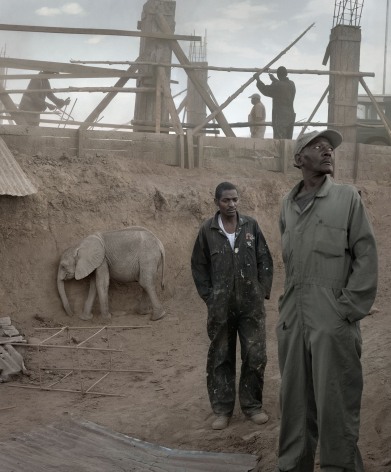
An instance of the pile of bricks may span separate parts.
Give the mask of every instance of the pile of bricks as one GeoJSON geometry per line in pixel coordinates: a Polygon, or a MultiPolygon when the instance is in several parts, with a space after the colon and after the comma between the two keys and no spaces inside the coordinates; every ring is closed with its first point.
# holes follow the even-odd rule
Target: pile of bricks
{"type": "Polygon", "coordinates": [[[10,317],[1,317],[0,322],[0,382],[5,382],[9,380],[11,375],[17,374],[21,372],[25,373],[26,371],[24,364],[22,355],[11,345],[14,343],[25,343],[26,341],[16,328],[12,325],[10,317]]]}

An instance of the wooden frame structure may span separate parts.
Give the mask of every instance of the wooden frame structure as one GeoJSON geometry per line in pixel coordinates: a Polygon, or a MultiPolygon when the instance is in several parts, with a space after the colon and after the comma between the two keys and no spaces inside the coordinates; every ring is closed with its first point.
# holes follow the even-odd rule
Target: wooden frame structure
{"type": "Polygon", "coordinates": [[[91,327],[69,327],[69,326],[58,328],[35,328],[36,330],[45,331],[55,331],[54,333],[37,344],[19,343],[11,343],[12,345],[33,348],[37,351],[38,361],[39,385],[8,385],[9,387],[20,388],[24,388],[37,390],[54,391],[97,395],[102,396],[124,396],[118,394],[106,392],[99,392],[92,390],[111,373],[153,373],[150,371],[143,370],[113,369],[113,363],[112,354],[116,352],[123,352],[122,350],[110,348],[96,347],[88,347],[84,345],[100,334],[104,333],[109,347],[110,345],[109,329],[129,329],[150,328],[150,324],[141,326],[113,326],[91,327]],[[42,365],[42,351],[47,349],[51,350],[58,349],[65,351],[71,352],[72,365],[68,367],[61,367],[42,365]],[[101,369],[93,367],[89,368],[81,368],[81,352],[92,351],[108,353],[109,357],[109,369],[101,369]],[[44,385],[42,371],[66,371],[64,376],[48,385],[44,385]],[[95,330],[92,335],[75,345],[72,342],[70,331],[81,330],[91,330],[95,330]],[[64,388],[55,388],[59,383],[71,377],[72,376],[77,376],[80,384],[80,389],[64,388]],[[85,386],[83,378],[83,372],[103,372],[102,376],[88,387],[85,386]],[[67,336],[67,344],[47,344],[48,341],[53,341],[57,337],[64,334],[67,336]]]}
{"type": "MultiPolygon", "coordinates": [[[[38,78],[63,79],[109,77],[117,78],[116,83],[109,87],[84,87],[52,88],[52,92],[65,92],[102,93],[106,95],[83,122],[64,120],[40,120],[44,123],[78,126],[81,131],[94,127],[101,127],[132,130],[136,126],[98,123],[100,115],[118,93],[154,94],[156,109],[154,122],[145,122],[141,127],[137,126],[137,131],[158,133],[174,131],[178,136],[191,135],[192,144],[186,146],[189,151],[193,145],[193,139],[209,130],[219,128],[228,137],[235,137],[232,127],[246,127],[249,123],[228,123],[222,111],[263,72],[275,72],[270,67],[307,33],[315,24],[311,25],[286,48],[262,68],[246,68],[220,67],[193,65],[186,56],[178,41],[201,41],[200,36],[178,35],[173,33],[164,15],[158,12],[154,18],[160,32],[151,32],[116,30],[69,28],[0,24],[0,30],[64,34],[91,34],[123,36],[129,36],[159,40],[168,45],[178,60],[179,64],[149,61],[141,55],[134,61],[113,62],[109,61],[73,61],[65,63],[7,58],[0,58],[0,67],[35,70],[46,70],[59,73],[55,75],[43,74],[0,75],[0,79],[5,77],[9,80],[38,78]],[[184,70],[210,112],[202,123],[181,123],[179,115],[181,107],[176,108],[168,80],[164,71],[173,67],[178,67],[184,70]],[[219,106],[210,90],[198,79],[197,70],[203,69],[231,72],[254,72],[253,76],[219,106]],[[140,78],[140,68],[147,65],[153,67],[154,86],[146,87],[125,87],[128,80],[140,78]],[[129,66],[126,70],[99,67],[95,64],[125,64],[129,66]],[[170,123],[162,123],[160,113],[163,106],[169,110],[170,123]],[[211,120],[216,120],[218,124],[211,124],[211,120]]],[[[388,133],[391,138],[391,130],[387,120],[364,81],[365,76],[374,76],[374,73],[313,70],[292,70],[287,71],[292,74],[313,74],[355,79],[359,81],[372,101],[388,133]]],[[[25,124],[16,106],[9,95],[26,92],[18,88],[6,90],[0,86],[0,100],[4,103],[5,112],[18,124],[25,124]]],[[[324,123],[312,123],[311,121],[330,90],[328,86],[307,122],[294,124],[302,127],[301,135],[308,125],[324,127],[324,123]]],[[[353,123],[327,123],[338,128],[351,128],[357,125],[357,121],[353,123]]],[[[34,89],[27,92],[34,93],[34,89]]]]}

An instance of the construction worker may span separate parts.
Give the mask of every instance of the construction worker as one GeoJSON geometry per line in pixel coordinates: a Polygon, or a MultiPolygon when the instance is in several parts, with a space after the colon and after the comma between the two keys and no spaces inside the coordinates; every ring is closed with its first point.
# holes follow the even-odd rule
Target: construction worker
{"type": "Polygon", "coordinates": [[[278,352],[281,377],[281,419],[278,466],[278,471],[301,472],[313,472],[318,439],[321,472],[364,472],[363,465],[358,447],[360,410],[363,382],[362,368],[360,359],[362,344],[359,321],[369,313],[375,298],[377,286],[377,255],[374,234],[359,193],[353,186],[335,183],[330,176],[333,172],[334,149],[342,143],[342,136],[335,130],[306,133],[297,139],[294,154],[295,166],[301,170],[303,178],[283,200],[279,224],[282,238],[282,252],[286,275],[284,292],[279,301],[279,320],[277,326],[278,352]]]}
{"type": "Polygon", "coordinates": [[[242,363],[239,384],[239,402],[244,415],[256,424],[262,424],[268,422],[268,416],[263,410],[262,396],[264,380],[264,372],[267,360],[264,299],[270,297],[273,272],[273,262],[266,242],[257,222],[252,218],[238,213],[239,196],[236,188],[231,182],[221,182],[215,190],[215,203],[218,209],[215,215],[202,224],[195,242],[191,259],[192,274],[199,295],[205,301],[208,311],[207,332],[211,341],[207,361],[207,388],[212,409],[216,416],[212,424],[212,429],[219,430],[227,427],[233,412],[235,401],[236,352],[237,336],[239,335],[242,363]]]}
{"type": "MultiPolygon", "coordinates": [[[[60,109],[69,104],[70,102],[70,98],[64,100],[57,97],[50,91],[51,87],[48,78],[36,78],[31,79],[27,87],[27,90],[42,90],[42,91],[30,93],[23,93],[19,107],[19,110],[30,112],[36,112],[34,113],[26,113],[22,115],[29,125],[39,126],[40,120],[40,113],[44,111],[48,108],[51,110],[60,109]],[[55,104],[53,105],[46,102],[46,98],[55,104]]],[[[53,74],[56,72],[41,71],[40,74],[53,74]]]]}
{"type": "Polygon", "coordinates": [[[249,97],[253,106],[249,115],[248,116],[248,121],[250,125],[250,132],[252,138],[264,138],[266,128],[264,124],[266,119],[266,112],[264,104],[261,102],[261,98],[259,94],[255,93],[249,97]]]}

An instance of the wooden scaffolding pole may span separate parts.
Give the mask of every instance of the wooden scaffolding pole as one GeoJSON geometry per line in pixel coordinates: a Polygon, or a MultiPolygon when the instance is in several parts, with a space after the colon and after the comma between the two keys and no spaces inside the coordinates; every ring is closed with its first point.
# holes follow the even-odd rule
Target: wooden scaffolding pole
{"type": "Polygon", "coordinates": [[[261,74],[266,70],[281,57],[295,44],[313,27],[315,23],[313,23],[286,48],[266,65],[265,67],[261,69],[256,73],[244,84],[232,95],[221,105],[206,118],[201,124],[194,128],[193,133],[195,134],[199,133],[202,128],[227,106],[255,80],[257,76],[261,74]]]}
{"type": "MultiPolygon", "coordinates": [[[[307,121],[310,122],[316,113],[322,103],[324,99],[327,95],[329,91],[329,84],[321,97],[310,116],[307,121]]],[[[297,138],[297,139],[303,135],[307,128],[308,124],[305,124],[299,134],[297,138]]]]}
{"type": "MultiPolygon", "coordinates": [[[[218,109],[218,105],[213,100],[209,94],[205,89],[194,71],[190,70],[185,71],[209,109],[212,111],[218,109]]],[[[218,110],[214,116],[218,122],[226,136],[235,137],[235,135],[221,110],[218,110]]],[[[179,62],[184,65],[189,65],[191,64],[186,55],[177,41],[171,41],[171,47],[179,62]]],[[[171,32],[169,25],[162,14],[157,15],[157,19],[160,29],[165,33],[171,32]]]]}
{"type": "Polygon", "coordinates": [[[173,125],[176,134],[183,134],[183,131],[179,116],[176,109],[169,85],[167,77],[163,68],[158,68],[158,77],[160,78],[160,82],[162,86],[163,93],[166,103],[173,125]]]}
{"type": "Polygon", "coordinates": [[[54,27],[20,25],[4,24],[0,24],[0,30],[12,31],[31,32],[66,34],[76,34],[99,35],[127,36],[140,37],[144,37],[167,40],[201,41],[201,36],[169,34],[153,33],[145,33],[138,31],[117,30],[107,29],[85,28],[54,27]]]}
{"type": "MultiPolygon", "coordinates": [[[[118,92],[109,92],[95,108],[85,120],[85,123],[90,122],[94,122],[99,116],[102,112],[110,103],[114,98],[118,92]]],[[[115,83],[114,87],[122,87],[126,84],[129,79],[126,77],[122,77],[115,83]]],[[[135,73],[138,69],[138,65],[133,65],[128,68],[127,73],[135,73]]],[[[143,57],[139,55],[137,61],[142,61],[143,57]]]]}

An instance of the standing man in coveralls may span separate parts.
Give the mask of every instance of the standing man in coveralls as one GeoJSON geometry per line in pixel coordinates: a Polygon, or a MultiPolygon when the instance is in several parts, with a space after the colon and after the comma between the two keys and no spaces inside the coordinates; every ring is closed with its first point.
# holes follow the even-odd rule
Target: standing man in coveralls
{"type": "Polygon", "coordinates": [[[319,440],[320,466],[322,472],[363,472],[364,468],[358,446],[361,400],[363,385],[361,358],[362,341],[359,321],[368,314],[375,299],[377,284],[377,254],[374,234],[359,193],[353,186],[335,183],[332,179],[335,148],[341,144],[342,136],[335,130],[306,133],[297,139],[294,153],[295,165],[301,170],[303,178],[283,200],[279,224],[282,238],[282,252],[286,275],[284,292],[279,301],[279,321],[277,327],[278,351],[281,376],[281,421],[278,466],[277,471],[302,472],[313,472],[316,448],[319,440]]]}
{"type": "Polygon", "coordinates": [[[199,295],[205,301],[208,310],[207,331],[211,342],[207,360],[207,388],[213,412],[216,416],[212,425],[213,429],[220,430],[227,427],[233,412],[235,401],[236,351],[237,336],[239,336],[242,362],[239,386],[239,399],[241,408],[245,416],[258,425],[268,422],[268,416],[262,409],[262,395],[266,362],[266,342],[264,298],[269,299],[272,284],[273,268],[272,260],[267,244],[256,220],[250,217],[238,213],[239,196],[236,188],[231,182],[221,182],[215,190],[215,203],[218,208],[216,215],[202,224],[195,242],[191,259],[192,274],[199,295]]]}

